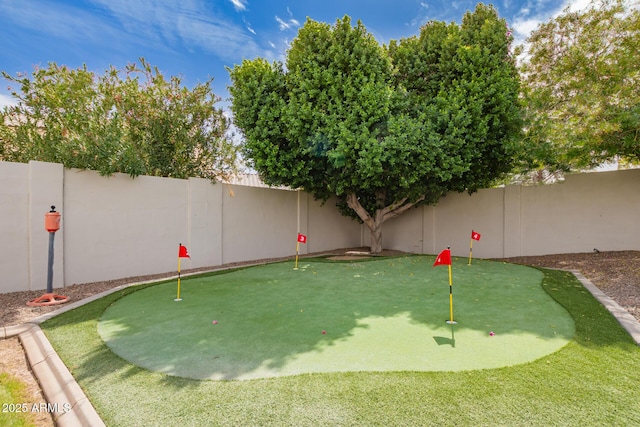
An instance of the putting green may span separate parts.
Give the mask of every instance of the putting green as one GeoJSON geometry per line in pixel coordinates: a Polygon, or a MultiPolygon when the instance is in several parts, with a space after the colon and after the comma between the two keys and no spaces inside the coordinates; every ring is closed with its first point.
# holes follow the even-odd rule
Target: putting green
{"type": "Polygon", "coordinates": [[[322,372],[369,371],[452,371],[494,368],[529,362],[560,349],[574,336],[574,323],[569,314],[541,289],[542,273],[535,269],[516,265],[479,260],[468,266],[465,259],[453,259],[453,307],[456,326],[445,323],[450,318],[448,268],[432,267],[434,256],[413,256],[358,262],[303,261],[295,272],[291,263],[269,264],[217,275],[182,280],[181,301],[175,302],[177,283],[165,283],[143,289],[118,300],[104,312],[98,324],[99,334],[112,351],[135,365],[171,375],[196,379],[253,379],[322,372]]]}

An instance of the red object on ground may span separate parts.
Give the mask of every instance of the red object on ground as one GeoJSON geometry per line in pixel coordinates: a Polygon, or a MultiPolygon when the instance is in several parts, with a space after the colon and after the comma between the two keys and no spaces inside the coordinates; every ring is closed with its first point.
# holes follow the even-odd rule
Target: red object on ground
{"type": "Polygon", "coordinates": [[[69,300],[69,297],[64,296],[53,293],[48,293],[27,302],[27,306],[48,306],[65,303],[69,300]]]}

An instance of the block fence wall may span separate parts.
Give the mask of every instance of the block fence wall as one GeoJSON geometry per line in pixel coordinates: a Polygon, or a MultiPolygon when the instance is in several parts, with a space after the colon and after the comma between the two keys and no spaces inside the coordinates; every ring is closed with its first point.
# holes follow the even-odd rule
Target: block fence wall
{"type": "MultiPolygon", "coordinates": [[[[176,271],[179,243],[187,246],[191,259],[182,260],[182,269],[205,267],[235,262],[295,255],[298,220],[298,193],[293,191],[219,184],[213,185],[207,180],[195,178],[187,180],[141,176],[134,179],[122,173],[105,178],[92,171],[65,169],[62,165],[33,161],[28,164],[0,162],[0,239],[0,293],[46,289],[49,235],[44,228],[44,216],[52,204],[61,215],[61,229],[55,233],[53,287],[176,271]]],[[[300,231],[309,236],[308,243],[300,245],[300,253],[316,252],[343,247],[359,246],[361,242],[360,224],[341,215],[329,200],[324,206],[305,193],[300,193],[300,231]]]]}
{"type": "Polygon", "coordinates": [[[483,189],[472,195],[456,193],[450,193],[435,206],[428,206],[408,212],[390,221],[384,228],[384,246],[411,252],[434,254],[450,245],[454,255],[468,257],[471,229],[481,232],[481,240],[473,244],[473,257],[491,258],[589,252],[595,249],[602,251],[640,250],[640,169],[628,170],[568,175],[565,181],[549,185],[527,186],[508,186],[501,188],[483,189]]]}
{"type": "MultiPolygon", "coordinates": [[[[46,289],[48,234],[44,228],[44,215],[52,204],[61,214],[61,229],[55,234],[53,287],[57,288],[69,285],[175,271],[177,267],[177,249],[179,242],[187,246],[192,259],[182,261],[182,269],[215,266],[235,262],[294,255],[298,220],[301,232],[308,236],[308,244],[299,246],[301,254],[370,244],[368,229],[352,219],[341,216],[331,200],[323,205],[304,192],[211,183],[197,178],[187,180],[141,176],[133,179],[123,173],[104,178],[91,171],[65,169],[62,165],[34,161],[27,164],[0,162],[0,238],[0,293],[46,289]]],[[[561,253],[640,249],[640,170],[569,175],[564,183],[535,187],[513,186],[482,190],[472,195],[450,193],[435,206],[418,207],[384,224],[383,247],[415,253],[434,254],[450,245],[455,256],[467,256],[472,228],[483,234],[480,242],[474,242],[474,257],[489,258],[561,253]]]]}

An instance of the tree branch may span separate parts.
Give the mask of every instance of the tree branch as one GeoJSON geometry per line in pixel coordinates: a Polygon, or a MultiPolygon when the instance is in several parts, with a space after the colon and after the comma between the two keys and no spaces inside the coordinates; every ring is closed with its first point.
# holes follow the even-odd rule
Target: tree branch
{"type": "Polygon", "coordinates": [[[415,201],[408,203],[404,204],[408,198],[404,198],[382,209],[381,213],[383,222],[394,217],[398,216],[425,199],[425,196],[423,195],[415,201]]]}
{"type": "Polygon", "coordinates": [[[367,211],[360,203],[356,194],[355,193],[351,193],[347,195],[346,201],[349,207],[354,210],[360,219],[371,229],[375,229],[375,222],[371,215],[367,211]]]}

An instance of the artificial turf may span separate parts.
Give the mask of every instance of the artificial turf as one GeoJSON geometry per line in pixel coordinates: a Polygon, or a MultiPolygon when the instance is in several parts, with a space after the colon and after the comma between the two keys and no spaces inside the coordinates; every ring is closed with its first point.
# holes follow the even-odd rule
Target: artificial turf
{"type": "Polygon", "coordinates": [[[302,426],[332,425],[337,426],[539,426],[560,425],[567,426],[640,425],[640,349],[613,317],[570,273],[544,270],[543,289],[568,311],[575,321],[575,339],[558,351],[533,362],[502,368],[452,372],[362,372],[311,374],[247,381],[202,381],[170,376],[134,366],[111,352],[97,332],[98,320],[107,308],[121,297],[151,285],[142,285],[117,292],[51,319],[41,325],[49,340],[81,386],[108,426],[162,425],[167,426],[196,426],[205,425],[228,426],[248,425],[275,426],[291,425],[302,426]]]}
{"type": "Polygon", "coordinates": [[[413,256],[360,262],[337,262],[305,261],[296,272],[290,263],[276,263],[218,275],[182,281],[181,302],[175,302],[176,284],[167,283],[141,290],[119,300],[104,312],[98,325],[99,334],[113,351],[131,363],[151,370],[194,379],[252,379],[311,373],[369,371],[454,371],[501,367],[528,362],[558,350],[574,337],[574,325],[572,317],[541,289],[542,272],[528,267],[478,260],[470,267],[465,260],[454,260],[453,269],[455,326],[444,323],[450,316],[447,268],[432,268],[432,258],[413,256]]]}

